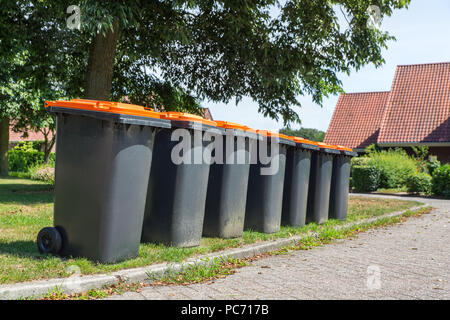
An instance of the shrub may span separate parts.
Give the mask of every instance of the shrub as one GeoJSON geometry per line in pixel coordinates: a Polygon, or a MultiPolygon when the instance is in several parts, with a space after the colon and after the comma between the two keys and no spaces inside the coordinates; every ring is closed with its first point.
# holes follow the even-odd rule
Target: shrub
{"type": "Polygon", "coordinates": [[[351,165],[354,166],[361,166],[368,165],[368,163],[370,160],[370,158],[365,156],[361,157],[353,157],[351,160],[351,165]]]}
{"type": "Polygon", "coordinates": [[[432,180],[432,192],[437,195],[441,195],[446,197],[450,197],[450,164],[445,164],[435,169],[433,173],[432,180]]]}
{"type": "Polygon", "coordinates": [[[48,182],[54,184],[55,176],[55,168],[48,165],[42,164],[41,165],[37,165],[30,168],[29,171],[30,179],[44,181],[44,182],[48,182]]]}
{"type": "Polygon", "coordinates": [[[431,194],[432,186],[432,178],[429,174],[421,172],[420,173],[416,173],[409,176],[406,181],[406,185],[408,193],[414,193],[431,194]]]}
{"type": "MultiPolygon", "coordinates": [[[[14,172],[28,172],[29,169],[37,165],[44,163],[44,152],[37,150],[39,144],[33,141],[19,142],[15,147],[8,151],[8,165],[9,171],[14,172]]],[[[54,167],[55,163],[55,154],[50,152],[49,159],[49,165],[54,167]]]]}
{"type": "Polygon", "coordinates": [[[426,162],[427,169],[430,174],[433,175],[434,170],[441,166],[440,160],[439,162],[437,159],[437,157],[433,156],[426,162]]]}
{"type": "Polygon", "coordinates": [[[16,145],[15,147],[8,151],[8,163],[9,171],[27,172],[29,168],[35,165],[40,164],[44,162],[44,153],[33,148],[32,142],[26,142],[16,145]]]}
{"type": "Polygon", "coordinates": [[[400,188],[405,186],[407,178],[418,172],[417,161],[409,156],[407,154],[404,150],[400,149],[384,151],[377,152],[370,153],[370,159],[368,164],[375,167],[380,172],[379,188],[400,188]]]}
{"type": "Polygon", "coordinates": [[[375,191],[378,189],[380,177],[380,173],[376,167],[368,165],[356,165],[351,167],[352,181],[352,185],[356,192],[366,192],[375,191]]]}
{"type": "Polygon", "coordinates": [[[372,144],[370,145],[365,148],[365,152],[368,154],[369,154],[381,151],[382,149],[376,144],[372,144]]]}

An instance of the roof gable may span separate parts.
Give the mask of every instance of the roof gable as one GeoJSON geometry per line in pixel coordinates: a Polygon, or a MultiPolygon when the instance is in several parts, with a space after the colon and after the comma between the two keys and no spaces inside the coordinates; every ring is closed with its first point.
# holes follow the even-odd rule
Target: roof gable
{"type": "Polygon", "coordinates": [[[383,92],[353,93],[345,94],[341,94],[337,103],[335,110],[325,137],[324,142],[330,144],[338,144],[353,148],[364,148],[369,145],[377,142],[379,131],[389,93],[385,91],[383,92]]]}
{"type": "Polygon", "coordinates": [[[380,133],[378,139],[378,143],[401,143],[424,142],[446,142],[450,141],[450,63],[435,63],[433,64],[409,65],[397,66],[392,88],[387,103],[385,113],[382,120],[380,133]]]}

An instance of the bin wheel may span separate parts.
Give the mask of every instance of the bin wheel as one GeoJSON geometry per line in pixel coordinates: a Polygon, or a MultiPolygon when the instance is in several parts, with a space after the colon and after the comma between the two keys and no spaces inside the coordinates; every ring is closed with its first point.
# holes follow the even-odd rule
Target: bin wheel
{"type": "Polygon", "coordinates": [[[56,228],[52,227],[46,227],[41,230],[38,234],[37,239],[37,245],[38,249],[41,254],[49,253],[56,254],[61,250],[62,244],[62,238],[60,232],[56,228]]]}

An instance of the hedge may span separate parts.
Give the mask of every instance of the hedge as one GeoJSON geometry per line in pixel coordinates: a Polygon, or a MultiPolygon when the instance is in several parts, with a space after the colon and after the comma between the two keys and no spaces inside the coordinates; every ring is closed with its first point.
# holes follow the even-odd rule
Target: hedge
{"type": "Polygon", "coordinates": [[[407,192],[410,193],[414,193],[431,194],[432,188],[432,178],[429,174],[421,172],[422,173],[416,173],[412,175],[409,176],[406,181],[407,192]]]}
{"type": "Polygon", "coordinates": [[[418,172],[417,161],[409,156],[402,149],[395,149],[397,150],[381,151],[370,154],[370,159],[368,164],[375,167],[379,171],[380,175],[378,188],[399,188],[405,186],[408,177],[418,172]]]}
{"type": "Polygon", "coordinates": [[[450,197],[450,164],[446,164],[437,168],[433,171],[432,182],[432,192],[437,195],[445,196],[446,197],[450,197]]]}
{"type": "Polygon", "coordinates": [[[356,192],[368,192],[375,191],[378,189],[380,178],[380,173],[375,166],[367,165],[356,165],[351,168],[352,181],[352,185],[356,192]]]}
{"type": "MultiPolygon", "coordinates": [[[[44,152],[35,149],[33,142],[24,142],[15,146],[15,147],[8,151],[8,167],[9,171],[16,172],[27,172],[30,168],[40,164],[44,164],[44,152]]],[[[55,154],[51,153],[49,156],[49,164],[54,167],[55,159],[55,154]]]]}

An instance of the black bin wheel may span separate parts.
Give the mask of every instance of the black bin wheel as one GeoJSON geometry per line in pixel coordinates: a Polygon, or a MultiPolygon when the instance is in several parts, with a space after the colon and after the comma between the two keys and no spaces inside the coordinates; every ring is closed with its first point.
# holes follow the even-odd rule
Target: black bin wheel
{"type": "Polygon", "coordinates": [[[57,254],[61,250],[62,242],[62,238],[60,232],[56,228],[52,227],[46,227],[41,230],[38,234],[37,239],[37,246],[40,253],[43,254],[49,253],[53,254],[57,254]]]}

